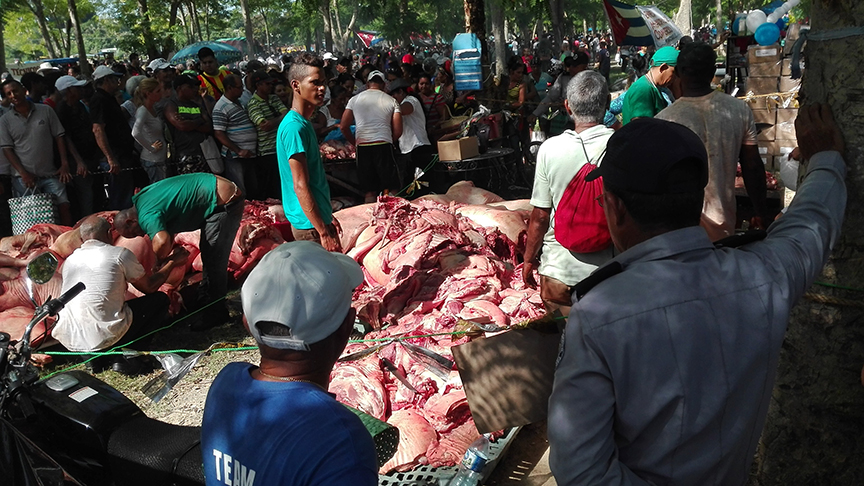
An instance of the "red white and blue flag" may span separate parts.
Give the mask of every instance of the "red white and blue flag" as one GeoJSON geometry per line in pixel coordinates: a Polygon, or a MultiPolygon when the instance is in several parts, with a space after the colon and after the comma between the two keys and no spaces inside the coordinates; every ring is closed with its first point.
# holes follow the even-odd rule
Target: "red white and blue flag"
{"type": "Polygon", "coordinates": [[[649,46],[653,45],[658,48],[669,45],[675,46],[682,36],[677,26],[656,6],[638,6],[630,5],[614,0],[604,0],[604,9],[612,29],[614,40],[617,45],[644,46],[649,46]]]}

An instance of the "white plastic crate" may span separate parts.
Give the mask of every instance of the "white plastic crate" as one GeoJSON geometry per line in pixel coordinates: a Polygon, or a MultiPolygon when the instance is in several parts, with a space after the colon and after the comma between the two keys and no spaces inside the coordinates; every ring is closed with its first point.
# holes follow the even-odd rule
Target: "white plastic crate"
{"type": "MultiPolygon", "coordinates": [[[[446,486],[447,482],[454,477],[458,469],[458,466],[440,467],[436,468],[424,465],[407,472],[392,472],[386,475],[379,475],[379,486],[446,486]]],[[[483,471],[483,482],[489,477],[522,427],[513,427],[495,442],[490,444],[490,456],[489,461],[483,471]]]]}

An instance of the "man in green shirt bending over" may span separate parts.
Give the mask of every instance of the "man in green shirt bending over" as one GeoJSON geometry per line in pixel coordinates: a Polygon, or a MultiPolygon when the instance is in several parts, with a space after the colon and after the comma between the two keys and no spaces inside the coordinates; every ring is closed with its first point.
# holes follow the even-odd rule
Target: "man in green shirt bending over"
{"type": "MultiPolygon", "coordinates": [[[[203,266],[203,279],[199,288],[197,309],[224,296],[227,292],[227,267],[231,248],[237,232],[244,208],[244,196],[234,183],[226,179],[212,174],[195,173],[171,177],[147,186],[133,197],[133,207],[119,212],[114,219],[114,227],[123,237],[132,238],[145,235],[149,236],[158,261],[163,261],[173,253],[175,234],[201,229],[199,245],[203,266]]],[[[201,331],[225,323],[229,317],[224,302],[208,307],[202,319],[194,321],[191,325],[192,331],[201,331]]]]}
{"type": "Polygon", "coordinates": [[[626,93],[623,104],[622,119],[622,124],[625,125],[633,119],[642,117],[649,118],[653,117],[668,106],[668,104],[661,93],[659,88],[671,86],[675,79],[675,70],[679,52],[673,47],[667,46],[657,50],[652,59],[652,66],[648,73],[634,82],[626,93]]]}

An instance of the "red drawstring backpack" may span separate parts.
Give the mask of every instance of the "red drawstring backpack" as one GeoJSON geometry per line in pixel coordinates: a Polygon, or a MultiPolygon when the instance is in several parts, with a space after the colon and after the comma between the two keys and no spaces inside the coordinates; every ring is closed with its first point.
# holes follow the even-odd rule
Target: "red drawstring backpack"
{"type": "Polygon", "coordinates": [[[578,253],[590,253],[600,251],[609,247],[612,242],[603,208],[598,203],[598,199],[603,193],[602,176],[592,181],[585,181],[586,176],[599,166],[599,162],[605,153],[605,149],[597,159],[598,163],[593,163],[588,155],[581,138],[576,134],[582,146],[586,162],[569,183],[562,196],[556,209],[554,219],[554,234],[557,241],[563,246],[571,251],[578,253]]]}

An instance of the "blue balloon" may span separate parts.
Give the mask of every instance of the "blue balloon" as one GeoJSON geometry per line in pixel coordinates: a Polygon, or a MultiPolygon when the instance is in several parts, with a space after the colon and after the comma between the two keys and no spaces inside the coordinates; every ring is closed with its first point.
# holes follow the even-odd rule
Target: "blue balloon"
{"type": "Polygon", "coordinates": [[[780,30],[782,31],[786,30],[788,26],[788,22],[787,18],[783,17],[785,18],[781,18],[775,23],[780,30]]]}
{"type": "Polygon", "coordinates": [[[746,14],[738,14],[732,23],[731,28],[733,35],[739,35],[740,28],[742,23],[746,22],[746,14]]]}
{"type": "Polygon", "coordinates": [[[780,38],[780,28],[775,24],[766,22],[758,27],[755,33],[755,39],[758,44],[764,46],[774,45],[780,38]]]}

